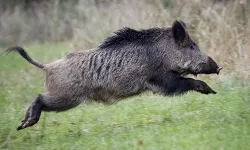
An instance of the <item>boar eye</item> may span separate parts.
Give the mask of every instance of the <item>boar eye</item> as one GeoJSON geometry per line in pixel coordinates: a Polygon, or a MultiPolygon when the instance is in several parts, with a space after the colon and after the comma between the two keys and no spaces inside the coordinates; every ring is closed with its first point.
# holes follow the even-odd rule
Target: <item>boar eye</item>
{"type": "Polygon", "coordinates": [[[190,45],[190,47],[189,48],[193,50],[194,49],[194,45],[190,45]]]}

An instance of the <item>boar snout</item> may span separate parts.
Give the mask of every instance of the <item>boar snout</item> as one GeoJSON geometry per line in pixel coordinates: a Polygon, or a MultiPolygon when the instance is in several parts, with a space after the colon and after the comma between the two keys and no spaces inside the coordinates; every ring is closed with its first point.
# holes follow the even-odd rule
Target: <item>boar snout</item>
{"type": "Polygon", "coordinates": [[[219,74],[223,67],[219,67],[215,61],[210,57],[208,57],[208,59],[207,63],[203,63],[199,66],[201,67],[200,70],[199,74],[219,74]]]}
{"type": "Polygon", "coordinates": [[[209,68],[211,69],[211,73],[216,73],[218,75],[223,68],[224,67],[219,67],[215,61],[210,57],[209,58],[209,68]]]}

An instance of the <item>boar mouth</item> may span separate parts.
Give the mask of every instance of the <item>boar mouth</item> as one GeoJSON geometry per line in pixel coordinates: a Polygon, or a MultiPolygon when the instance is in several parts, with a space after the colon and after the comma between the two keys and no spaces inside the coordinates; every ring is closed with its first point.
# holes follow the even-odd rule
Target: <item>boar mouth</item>
{"type": "Polygon", "coordinates": [[[187,71],[189,72],[181,72],[180,75],[184,77],[185,76],[190,75],[190,74],[195,76],[196,78],[197,76],[199,74],[191,71],[187,71]]]}
{"type": "Polygon", "coordinates": [[[207,71],[192,71],[190,70],[186,72],[182,72],[181,75],[184,76],[189,75],[190,74],[195,76],[196,77],[198,76],[196,75],[203,74],[215,74],[219,75],[220,71],[224,68],[222,67],[218,67],[218,68],[213,70],[207,71]]]}
{"type": "Polygon", "coordinates": [[[182,75],[180,76],[186,76],[190,74],[196,77],[198,76],[196,75],[203,74],[215,74],[219,75],[220,71],[224,68],[222,67],[218,67],[215,69],[208,70],[204,71],[200,71],[196,70],[194,71],[190,70],[186,71],[188,70],[184,71],[184,70],[178,74],[182,75]]]}

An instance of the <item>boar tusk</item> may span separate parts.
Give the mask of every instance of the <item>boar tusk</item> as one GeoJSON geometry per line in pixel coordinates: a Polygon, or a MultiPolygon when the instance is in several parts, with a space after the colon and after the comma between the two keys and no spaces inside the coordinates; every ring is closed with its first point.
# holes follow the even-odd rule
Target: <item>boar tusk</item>
{"type": "Polygon", "coordinates": [[[221,70],[223,69],[223,67],[219,67],[216,72],[218,75],[220,71],[221,70]]]}

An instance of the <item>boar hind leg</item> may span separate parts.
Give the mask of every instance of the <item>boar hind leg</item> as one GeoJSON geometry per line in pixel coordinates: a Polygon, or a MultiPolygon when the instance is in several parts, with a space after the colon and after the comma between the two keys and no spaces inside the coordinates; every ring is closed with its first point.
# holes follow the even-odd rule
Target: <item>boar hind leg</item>
{"type": "Polygon", "coordinates": [[[79,96],[75,97],[73,96],[70,98],[69,99],[66,95],[58,97],[56,96],[43,95],[39,94],[32,104],[28,109],[26,113],[25,118],[17,129],[18,130],[20,130],[30,126],[32,126],[38,122],[42,111],[55,111],[59,112],[60,111],[64,111],[72,108],[76,106],[81,103],[81,99],[84,97],[79,96]]]}
{"type": "MultiPolygon", "coordinates": [[[[55,112],[65,111],[75,107],[81,103],[83,101],[81,100],[87,99],[82,96],[85,94],[77,96],[75,95],[70,96],[66,95],[55,96],[47,95],[43,95],[43,102],[44,106],[43,110],[46,111],[57,111],[55,112]]],[[[55,95],[57,95],[56,93],[55,95]]]]}
{"type": "Polygon", "coordinates": [[[38,122],[41,114],[41,112],[44,106],[42,100],[43,99],[42,95],[39,94],[28,109],[26,113],[25,118],[22,122],[21,125],[16,129],[19,130],[20,130],[30,126],[32,126],[38,122]]]}

